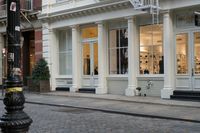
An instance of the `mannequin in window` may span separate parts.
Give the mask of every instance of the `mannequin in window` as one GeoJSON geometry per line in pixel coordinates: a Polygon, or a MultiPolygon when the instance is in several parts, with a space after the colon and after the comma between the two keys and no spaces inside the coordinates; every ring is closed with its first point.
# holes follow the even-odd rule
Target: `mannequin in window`
{"type": "Polygon", "coordinates": [[[97,75],[98,75],[98,67],[96,66],[94,70],[94,74],[97,75]]]}
{"type": "Polygon", "coordinates": [[[149,71],[146,67],[144,70],[144,74],[149,74],[149,71]]]}
{"type": "Polygon", "coordinates": [[[164,57],[162,56],[161,60],[159,62],[159,74],[164,74],[164,57]]]}

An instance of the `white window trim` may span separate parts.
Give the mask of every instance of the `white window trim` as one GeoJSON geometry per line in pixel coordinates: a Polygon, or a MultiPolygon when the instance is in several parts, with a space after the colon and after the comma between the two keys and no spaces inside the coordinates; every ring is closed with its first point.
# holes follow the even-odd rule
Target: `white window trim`
{"type": "Polygon", "coordinates": [[[107,48],[108,55],[107,53],[108,57],[107,55],[108,63],[107,61],[108,66],[108,70],[107,74],[108,72],[108,77],[128,77],[128,73],[126,74],[111,74],[110,71],[110,50],[115,49],[120,49],[127,48],[128,50],[128,46],[126,47],[121,47],[109,48],[110,46],[109,41],[110,43],[110,38],[109,34],[111,30],[115,30],[126,29],[128,30],[128,27],[124,26],[123,27],[113,28],[109,28],[108,31],[108,38],[107,45],[108,43],[107,48]]]}

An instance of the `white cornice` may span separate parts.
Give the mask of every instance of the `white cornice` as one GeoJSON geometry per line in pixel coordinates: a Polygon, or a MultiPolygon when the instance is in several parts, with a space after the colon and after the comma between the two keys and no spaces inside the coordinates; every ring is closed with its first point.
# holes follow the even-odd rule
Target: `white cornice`
{"type": "Polygon", "coordinates": [[[128,0],[106,0],[103,2],[101,2],[89,5],[84,6],[71,9],[63,10],[55,12],[42,14],[38,16],[40,18],[38,19],[47,20],[51,20],[56,17],[61,16],[66,16],[66,18],[71,18],[83,16],[89,15],[96,14],[104,12],[108,12],[112,10],[112,11],[121,9],[130,8],[132,7],[128,0]]]}

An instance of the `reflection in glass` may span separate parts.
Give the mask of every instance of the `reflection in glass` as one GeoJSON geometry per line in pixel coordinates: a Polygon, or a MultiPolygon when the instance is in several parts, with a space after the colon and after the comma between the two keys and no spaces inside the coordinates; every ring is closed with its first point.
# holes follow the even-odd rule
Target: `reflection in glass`
{"type": "Polygon", "coordinates": [[[182,34],[177,34],[176,37],[176,53],[177,69],[177,74],[188,74],[188,34],[186,33],[180,33],[182,34]]]}
{"type": "Polygon", "coordinates": [[[71,30],[62,30],[64,31],[59,31],[58,36],[59,34],[59,54],[58,52],[59,58],[59,74],[62,75],[71,75],[72,73],[72,34],[71,30]]]}
{"type": "Polygon", "coordinates": [[[90,60],[91,62],[90,57],[91,57],[90,54],[90,44],[83,44],[83,74],[86,75],[90,75],[90,60]]]}
{"type": "Polygon", "coordinates": [[[94,68],[93,72],[94,70],[94,75],[98,75],[98,45],[99,44],[95,43],[93,45],[93,55],[94,53],[93,57],[94,56],[93,62],[94,64],[93,65],[93,70],[94,68]]]}
{"type": "Polygon", "coordinates": [[[194,35],[194,52],[195,50],[194,55],[194,62],[195,74],[200,74],[200,32],[195,32],[194,35]]]}
{"type": "Polygon", "coordinates": [[[127,74],[128,72],[128,32],[126,28],[124,29],[118,29],[110,30],[109,33],[109,73],[112,74],[127,74]]]}
{"type": "Polygon", "coordinates": [[[163,74],[164,72],[164,68],[163,61],[164,63],[163,52],[163,35],[162,24],[158,24],[160,25],[153,25],[141,26],[140,29],[140,74],[163,74]]]}

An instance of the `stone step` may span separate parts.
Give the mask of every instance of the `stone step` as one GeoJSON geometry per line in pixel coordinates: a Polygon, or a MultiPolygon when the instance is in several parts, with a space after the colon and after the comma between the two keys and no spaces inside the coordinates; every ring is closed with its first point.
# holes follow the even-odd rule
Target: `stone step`
{"type": "Polygon", "coordinates": [[[56,87],[56,91],[69,91],[71,89],[68,87],[56,87]]]}
{"type": "Polygon", "coordinates": [[[78,92],[83,93],[95,93],[95,88],[80,88],[79,87],[78,92]]]}
{"type": "Polygon", "coordinates": [[[196,96],[184,95],[171,95],[170,98],[175,100],[179,100],[192,101],[200,101],[200,96],[196,96]]]}
{"type": "Polygon", "coordinates": [[[200,91],[187,91],[179,90],[175,90],[173,93],[173,95],[181,95],[194,96],[200,96],[200,91]]]}

